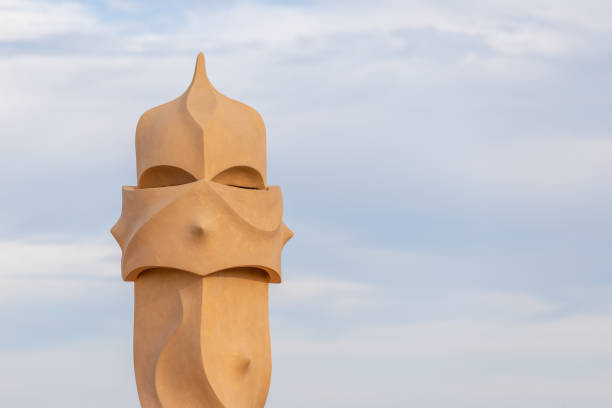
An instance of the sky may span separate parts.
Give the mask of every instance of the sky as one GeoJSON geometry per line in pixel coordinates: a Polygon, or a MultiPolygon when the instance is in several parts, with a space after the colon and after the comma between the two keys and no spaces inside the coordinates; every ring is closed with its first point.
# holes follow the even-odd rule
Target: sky
{"type": "Polygon", "coordinates": [[[133,287],[120,278],[120,250],[108,231],[121,213],[121,186],[136,184],[134,129],[141,113],[182,94],[191,80],[197,52],[205,52],[209,78],[220,92],[253,106],[264,118],[267,130],[268,184],[282,186],[286,223],[296,234],[283,251],[283,284],[270,287],[273,375],[267,407],[573,408],[606,408],[612,405],[612,207],[612,29],[610,1],[535,0],[255,2],[0,0],[0,183],[3,187],[0,215],[0,407],[138,407],[132,364],[133,287]]]}

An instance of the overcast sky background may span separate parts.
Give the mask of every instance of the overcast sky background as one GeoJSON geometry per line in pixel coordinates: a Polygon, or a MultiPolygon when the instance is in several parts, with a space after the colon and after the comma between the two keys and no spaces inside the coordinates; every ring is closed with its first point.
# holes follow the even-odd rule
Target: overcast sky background
{"type": "Polygon", "coordinates": [[[612,2],[606,0],[304,2],[64,1],[0,0],[0,326],[0,407],[138,407],[132,364],[133,288],[120,279],[120,250],[108,232],[121,212],[121,186],[135,184],[134,130],[143,111],[179,96],[190,83],[197,51],[205,52],[210,79],[220,91],[257,109],[266,121],[268,142],[268,183],[284,188],[285,221],[297,234],[283,252],[283,284],[273,286],[269,295],[274,369],[267,407],[571,408],[607,408],[612,406],[612,183],[612,2]]]}

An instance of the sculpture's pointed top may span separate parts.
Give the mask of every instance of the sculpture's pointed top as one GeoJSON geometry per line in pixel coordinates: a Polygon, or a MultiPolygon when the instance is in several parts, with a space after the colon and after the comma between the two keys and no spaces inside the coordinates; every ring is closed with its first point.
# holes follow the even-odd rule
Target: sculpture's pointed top
{"type": "Polygon", "coordinates": [[[205,84],[209,86],[212,86],[207,76],[206,69],[204,54],[201,52],[197,55],[196,64],[192,81],[190,87],[193,87],[194,85],[205,84]]]}
{"type": "Polygon", "coordinates": [[[255,110],[218,92],[207,77],[204,54],[198,53],[192,80],[185,92],[176,99],[147,111],[138,122],[136,133],[136,149],[139,186],[148,185],[147,170],[162,166],[178,168],[196,179],[221,180],[225,183],[247,188],[265,188],[266,169],[265,127],[261,117],[255,110]]]}
{"type": "Polygon", "coordinates": [[[197,57],[195,71],[194,75],[202,75],[206,76],[206,71],[204,53],[200,52],[197,57]]]}

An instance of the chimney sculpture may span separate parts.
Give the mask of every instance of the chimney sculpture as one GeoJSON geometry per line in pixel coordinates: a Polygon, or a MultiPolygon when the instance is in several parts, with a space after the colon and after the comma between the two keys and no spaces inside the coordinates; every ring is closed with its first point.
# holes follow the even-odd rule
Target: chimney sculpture
{"type": "Polygon", "coordinates": [[[266,185],[266,147],[264,122],[255,110],[218,92],[207,79],[204,56],[199,53],[193,79],[187,91],[177,99],[145,112],[139,120],[136,131],[137,187],[123,187],[123,203],[121,216],[111,231],[122,250],[122,276],[125,281],[135,281],[134,347],[135,377],[142,408],[175,408],[198,407],[223,408],[264,407],[268,392],[271,370],[271,356],[268,311],[268,284],[281,282],[281,250],[293,234],[282,222],[282,200],[280,188],[266,185]]]}

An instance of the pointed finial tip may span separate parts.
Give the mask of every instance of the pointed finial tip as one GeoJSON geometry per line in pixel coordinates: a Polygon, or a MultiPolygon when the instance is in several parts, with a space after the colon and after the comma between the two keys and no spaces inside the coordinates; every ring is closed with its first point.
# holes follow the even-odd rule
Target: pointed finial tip
{"type": "Polygon", "coordinates": [[[202,76],[206,77],[206,71],[204,53],[200,52],[197,57],[194,75],[194,79],[198,77],[198,76],[202,76]]]}
{"type": "Polygon", "coordinates": [[[208,78],[206,70],[204,54],[200,52],[197,57],[193,76],[190,88],[198,84],[201,85],[206,85],[211,86],[208,78]]]}

